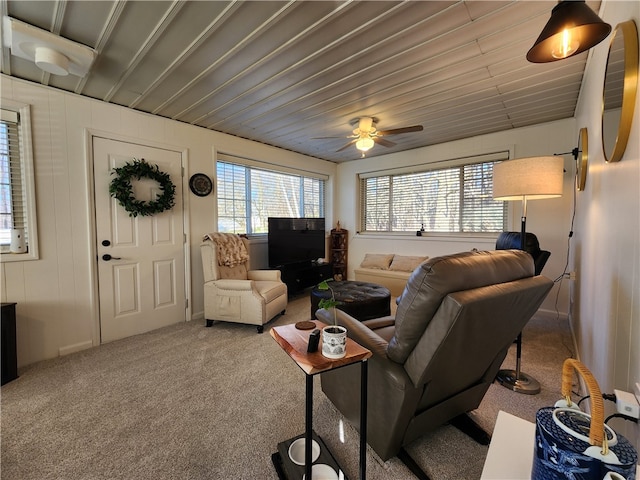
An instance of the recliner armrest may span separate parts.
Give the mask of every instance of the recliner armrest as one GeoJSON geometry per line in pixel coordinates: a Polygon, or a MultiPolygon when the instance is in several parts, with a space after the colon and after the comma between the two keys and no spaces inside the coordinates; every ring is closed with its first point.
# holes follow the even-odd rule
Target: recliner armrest
{"type": "Polygon", "coordinates": [[[238,291],[243,290],[252,290],[252,280],[232,279],[220,279],[213,282],[217,288],[228,290],[234,290],[238,291]]]}
{"type": "MultiPolygon", "coordinates": [[[[387,348],[388,342],[358,320],[352,317],[343,311],[336,309],[336,313],[337,323],[347,328],[348,337],[355,341],[362,346],[370,350],[373,354],[372,361],[378,361],[384,364],[383,369],[388,380],[391,381],[395,388],[402,390],[409,388],[413,388],[411,381],[405,370],[403,365],[397,363],[387,357],[387,348]]],[[[316,317],[325,324],[332,325],[334,322],[333,310],[319,309],[316,313],[316,317]]],[[[383,317],[379,320],[386,322],[390,321],[393,317],[383,317]]],[[[375,319],[367,322],[374,322],[379,319],[375,319]]]]}
{"type": "Polygon", "coordinates": [[[395,315],[389,315],[389,316],[374,318],[375,319],[365,320],[362,324],[374,331],[378,329],[383,328],[390,326],[395,326],[395,315]]]}
{"type": "Polygon", "coordinates": [[[251,270],[247,272],[248,280],[265,281],[281,281],[281,274],[280,270],[251,270]]]}
{"type": "MultiPolygon", "coordinates": [[[[386,356],[387,341],[378,335],[372,330],[364,325],[359,321],[341,310],[335,309],[336,315],[337,323],[347,328],[348,336],[364,347],[372,351],[372,353],[386,356]]],[[[334,314],[333,310],[319,309],[316,313],[317,318],[328,325],[334,324],[334,314]]]]}

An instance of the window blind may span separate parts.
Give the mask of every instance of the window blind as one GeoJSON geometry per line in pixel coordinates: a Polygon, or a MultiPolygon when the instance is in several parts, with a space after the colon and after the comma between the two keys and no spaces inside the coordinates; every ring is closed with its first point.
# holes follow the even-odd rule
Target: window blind
{"type": "Polygon", "coordinates": [[[218,208],[218,229],[222,232],[261,234],[268,232],[268,217],[324,217],[325,182],[322,178],[309,177],[224,161],[217,161],[218,208]]]}
{"type": "MultiPolygon", "coordinates": [[[[490,155],[491,160],[464,164],[448,161],[447,165],[456,164],[458,165],[419,171],[405,169],[399,173],[374,176],[369,174],[361,176],[360,187],[361,222],[364,232],[413,232],[423,229],[428,232],[456,233],[461,232],[494,232],[503,231],[506,225],[507,207],[505,202],[493,200],[492,192],[493,182],[493,166],[496,161],[509,159],[508,151],[490,155]]],[[[489,156],[483,155],[484,160],[489,156]]]]}
{"type": "Polygon", "coordinates": [[[11,238],[11,228],[22,228],[25,232],[24,238],[28,246],[28,233],[25,183],[23,166],[21,161],[20,132],[19,112],[0,109],[0,244],[9,246],[11,238]]]}
{"type": "Polygon", "coordinates": [[[463,209],[462,216],[463,221],[461,232],[498,232],[506,230],[507,202],[493,200],[493,167],[496,162],[467,165],[464,169],[463,181],[464,185],[463,192],[464,196],[462,200],[463,209]]]}

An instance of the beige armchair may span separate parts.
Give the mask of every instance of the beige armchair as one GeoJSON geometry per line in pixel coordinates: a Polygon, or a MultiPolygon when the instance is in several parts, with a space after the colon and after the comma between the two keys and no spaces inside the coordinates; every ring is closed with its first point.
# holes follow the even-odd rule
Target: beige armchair
{"type": "Polygon", "coordinates": [[[234,234],[222,233],[212,233],[205,235],[201,248],[204,276],[204,305],[207,327],[211,326],[215,320],[256,325],[258,333],[262,333],[263,325],[279,314],[284,314],[287,304],[287,288],[280,278],[280,270],[249,270],[249,252],[247,239],[234,234]]]}
{"type": "MultiPolygon", "coordinates": [[[[542,276],[534,276],[534,261],[528,253],[517,250],[501,250],[488,252],[466,252],[427,260],[413,272],[399,300],[396,315],[359,322],[344,312],[337,310],[337,322],[346,327],[350,337],[374,353],[369,360],[367,442],[384,461],[397,455],[412,469],[412,463],[403,447],[427,432],[449,422],[455,425],[473,425],[466,413],[477,408],[494,379],[513,340],[537,310],[553,285],[552,281],[542,276]]],[[[360,367],[348,366],[321,374],[322,390],[342,414],[357,428],[360,402],[360,367]]],[[[322,309],[315,314],[324,323],[333,323],[333,313],[322,309]]],[[[489,443],[487,434],[472,428],[483,443],[489,443]]]]}

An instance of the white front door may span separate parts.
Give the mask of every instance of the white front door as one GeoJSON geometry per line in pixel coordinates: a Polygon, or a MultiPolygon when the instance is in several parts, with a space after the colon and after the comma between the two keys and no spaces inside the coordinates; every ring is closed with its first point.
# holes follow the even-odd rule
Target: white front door
{"type": "MultiPolygon", "coordinates": [[[[97,137],[93,137],[94,172],[96,218],[96,227],[101,343],[107,342],[141,333],[186,320],[184,234],[182,188],[182,158],[179,152],[97,137]],[[109,193],[109,184],[114,177],[111,170],[135,159],[142,159],[169,174],[175,187],[175,206],[170,210],[150,216],[131,216],[109,193]]],[[[159,190],[157,182],[150,179],[132,180],[133,192],[136,199],[146,201],[154,199],[159,190]]]]}

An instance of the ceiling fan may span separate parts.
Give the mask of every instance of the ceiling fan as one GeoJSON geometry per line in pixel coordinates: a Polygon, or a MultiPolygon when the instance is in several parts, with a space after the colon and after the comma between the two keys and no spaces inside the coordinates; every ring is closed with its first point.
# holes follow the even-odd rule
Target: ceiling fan
{"type": "MultiPolygon", "coordinates": [[[[356,128],[354,128],[351,135],[345,137],[353,139],[335,152],[341,152],[350,146],[355,144],[356,148],[361,151],[363,157],[367,151],[371,149],[376,143],[386,147],[391,147],[397,144],[382,137],[406,133],[423,131],[422,125],[417,125],[387,130],[377,130],[376,126],[378,119],[374,117],[361,117],[353,120],[349,123],[356,128]]],[[[319,139],[324,138],[346,138],[344,137],[315,137],[319,139]]]]}

